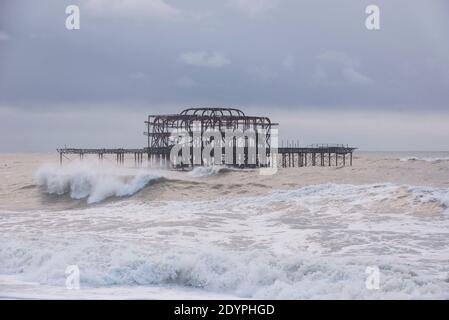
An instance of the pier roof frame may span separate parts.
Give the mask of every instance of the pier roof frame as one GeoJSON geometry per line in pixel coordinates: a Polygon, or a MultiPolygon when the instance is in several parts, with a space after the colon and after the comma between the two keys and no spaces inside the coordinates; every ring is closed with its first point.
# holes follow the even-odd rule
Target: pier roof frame
{"type": "Polygon", "coordinates": [[[178,114],[170,114],[148,115],[148,120],[144,122],[147,126],[147,131],[143,133],[148,136],[148,148],[155,147],[169,147],[170,143],[169,141],[170,131],[173,129],[183,129],[190,133],[192,132],[194,123],[197,122],[201,123],[201,130],[206,130],[209,128],[217,129],[224,134],[224,130],[234,130],[241,129],[244,131],[251,128],[255,130],[266,130],[266,141],[269,142],[271,129],[279,124],[271,122],[270,118],[259,116],[248,116],[241,110],[234,108],[201,107],[199,108],[189,108],[185,109],[178,114]]]}

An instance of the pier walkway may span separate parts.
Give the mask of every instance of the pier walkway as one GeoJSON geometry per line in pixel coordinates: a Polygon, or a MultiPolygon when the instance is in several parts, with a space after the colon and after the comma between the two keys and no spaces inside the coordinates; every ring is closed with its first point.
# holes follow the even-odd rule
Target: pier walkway
{"type": "MultiPolygon", "coordinates": [[[[352,166],[353,160],[353,153],[356,148],[343,145],[315,145],[306,147],[279,147],[276,152],[279,166],[284,168],[289,167],[326,166],[344,166],[348,165],[352,166]]],[[[77,155],[81,160],[86,155],[96,155],[100,161],[104,159],[104,155],[114,155],[118,164],[124,164],[125,160],[125,155],[133,155],[135,165],[140,166],[143,162],[144,156],[146,156],[149,165],[169,166],[170,148],[166,147],[164,148],[150,148],[132,149],[118,148],[112,149],[104,148],[100,149],[72,148],[66,148],[56,149],[60,157],[60,162],[62,165],[64,155],[77,155]]]]}

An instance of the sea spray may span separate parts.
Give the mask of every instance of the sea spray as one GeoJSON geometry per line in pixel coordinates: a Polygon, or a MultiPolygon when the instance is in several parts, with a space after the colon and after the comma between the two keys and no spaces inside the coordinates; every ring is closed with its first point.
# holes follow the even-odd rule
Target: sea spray
{"type": "Polygon", "coordinates": [[[47,164],[40,167],[36,173],[35,178],[37,185],[43,187],[47,193],[61,195],[68,193],[72,199],[80,199],[87,198],[87,203],[96,203],[113,196],[118,197],[130,196],[142,189],[150,183],[161,178],[161,176],[142,169],[120,168],[105,164],[102,165],[90,162],[72,162],[62,167],[51,164],[47,164]]]}

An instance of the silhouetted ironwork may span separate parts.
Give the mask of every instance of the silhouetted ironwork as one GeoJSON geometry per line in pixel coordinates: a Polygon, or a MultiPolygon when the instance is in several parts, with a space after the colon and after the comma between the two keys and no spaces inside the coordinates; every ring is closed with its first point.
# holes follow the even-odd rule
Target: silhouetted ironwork
{"type": "MultiPolygon", "coordinates": [[[[118,164],[123,164],[125,160],[125,154],[134,154],[135,165],[142,165],[144,155],[147,155],[148,166],[173,166],[169,159],[171,150],[176,143],[173,139],[177,132],[183,131],[188,137],[193,137],[194,130],[199,130],[200,135],[209,130],[218,132],[224,145],[227,132],[238,131],[244,132],[251,130],[256,133],[255,138],[259,139],[259,133],[263,133],[263,141],[256,140],[255,146],[257,156],[260,152],[265,153],[266,158],[271,160],[262,163],[256,155],[256,162],[248,162],[248,143],[245,141],[244,152],[244,161],[238,161],[235,152],[230,163],[220,159],[218,163],[239,167],[258,167],[279,165],[283,167],[326,166],[345,166],[349,159],[349,165],[352,165],[353,153],[356,148],[346,145],[330,144],[312,145],[305,147],[299,147],[299,142],[287,144],[287,147],[271,146],[272,140],[272,130],[278,126],[267,117],[253,116],[247,116],[243,111],[233,108],[188,108],[177,114],[149,115],[146,124],[147,147],[140,149],[86,149],[66,148],[58,149],[61,163],[65,154],[78,154],[82,160],[85,154],[96,154],[101,161],[105,154],[115,154],[118,164]],[[277,162],[273,163],[274,158],[277,162]]],[[[175,168],[194,167],[193,151],[189,161],[174,165],[175,168]]],[[[201,141],[201,153],[204,148],[201,141]]],[[[201,156],[201,165],[205,165],[201,156]]]]}

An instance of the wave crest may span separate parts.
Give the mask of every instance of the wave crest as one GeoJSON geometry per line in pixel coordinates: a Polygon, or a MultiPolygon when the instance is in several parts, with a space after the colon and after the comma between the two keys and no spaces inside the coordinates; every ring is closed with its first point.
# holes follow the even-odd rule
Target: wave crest
{"type": "Polygon", "coordinates": [[[421,161],[433,163],[437,163],[447,161],[449,161],[449,157],[403,157],[405,158],[400,158],[401,163],[402,162],[415,161],[421,161]]]}
{"type": "Polygon", "coordinates": [[[99,165],[87,162],[75,162],[62,167],[54,165],[45,165],[39,168],[35,177],[37,184],[45,189],[47,193],[61,195],[68,193],[72,199],[80,199],[87,198],[87,203],[96,203],[110,197],[121,197],[133,195],[150,183],[161,178],[161,176],[155,175],[143,170],[131,169],[122,169],[111,166],[99,165]]]}
{"type": "Polygon", "coordinates": [[[207,177],[217,175],[228,171],[232,169],[222,166],[199,166],[190,171],[189,174],[190,175],[194,177],[207,177]]]}

